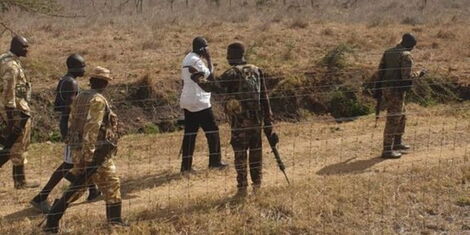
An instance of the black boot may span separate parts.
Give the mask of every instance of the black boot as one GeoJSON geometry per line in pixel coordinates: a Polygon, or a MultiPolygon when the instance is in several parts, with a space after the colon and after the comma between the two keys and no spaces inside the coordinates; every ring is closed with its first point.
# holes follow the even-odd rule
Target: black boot
{"type": "Polygon", "coordinates": [[[220,160],[220,161],[213,163],[209,163],[209,168],[213,169],[217,169],[221,170],[226,168],[228,165],[228,164],[220,160]]]}
{"type": "Polygon", "coordinates": [[[402,136],[395,136],[394,141],[393,150],[402,151],[406,152],[406,151],[410,150],[411,147],[408,145],[402,143],[402,136]]]}
{"type": "Polygon", "coordinates": [[[30,202],[30,206],[31,205],[37,210],[44,214],[45,214],[49,213],[50,209],[50,206],[47,200],[47,198],[40,194],[39,194],[33,198],[30,202]]]}
{"type": "Polygon", "coordinates": [[[54,203],[47,216],[47,219],[45,227],[43,227],[43,231],[47,233],[58,233],[59,229],[59,224],[60,220],[64,214],[66,209],[67,209],[68,205],[65,200],[61,199],[62,200],[56,200],[54,203]]]}
{"type": "Polygon", "coordinates": [[[4,149],[0,150],[0,168],[6,163],[8,162],[10,153],[8,150],[4,149]]]}
{"type": "Polygon", "coordinates": [[[88,196],[86,200],[88,202],[93,202],[93,201],[98,199],[101,195],[101,193],[97,188],[95,184],[92,184],[88,186],[88,190],[89,192],[88,196]]]}
{"type": "Polygon", "coordinates": [[[389,149],[384,149],[384,150],[381,157],[383,158],[392,159],[396,159],[401,157],[403,153],[389,149]]]}
{"type": "Polygon", "coordinates": [[[108,224],[115,226],[129,226],[129,225],[123,222],[122,219],[121,215],[122,209],[122,202],[117,202],[119,203],[107,204],[106,205],[106,212],[107,220],[108,224]]]}
{"type": "Polygon", "coordinates": [[[16,189],[34,188],[39,187],[39,183],[35,182],[26,182],[25,176],[24,165],[19,165],[21,166],[13,166],[13,177],[15,190],[16,189]]]}
{"type": "MultiPolygon", "coordinates": [[[[44,187],[37,196],[34,197],[30,202],[31,205],[36,209],[40,211],[45,214],[47,214],[50,209],[50,206],[47,200],[49,195],[66,174],[70,175],[72,175],[68,173],[71,168],[72,170],[73,164],[69,164],[64,162],[59,166],[58,166],[51,176],[48,181],[44,187]]],[[[73,181],[66,178],[71,182],[73,182],[73,181]]]]}

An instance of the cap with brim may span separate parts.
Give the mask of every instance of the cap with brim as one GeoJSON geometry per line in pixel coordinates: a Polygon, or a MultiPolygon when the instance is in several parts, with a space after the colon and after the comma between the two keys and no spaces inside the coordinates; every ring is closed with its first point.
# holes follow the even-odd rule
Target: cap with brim
{"type": "Polygon", "coordinates": [[[93,78],[105,80],[109,82],[110,82],[114,79],[111,76],[110,70],[106,68],[99,66],[97,66],[90,75],[90,78],[93,78]]]}

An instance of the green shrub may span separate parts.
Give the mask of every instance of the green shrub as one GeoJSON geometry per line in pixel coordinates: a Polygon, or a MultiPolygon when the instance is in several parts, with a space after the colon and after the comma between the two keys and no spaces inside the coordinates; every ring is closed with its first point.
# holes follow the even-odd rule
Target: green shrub
{"type": "Polygon", "coordinates": [[[457,93],[458,85],[453,83],[449,79],[437,74],[429,73],[423,77],[414,81],[412,89],[407,93],[407,100],[410,102],[414,102],[426,107],[434,105],[440,103],[444,103],[461,100],[460,99],[457,93]]]}
{"type": "Polygon", "coordinates": [[[62,137],[60,133],[57,131],[53,131],[49,133],[49,141],[54,142],[60,142],[62,141],[62,137]]]}
{"type": "Polygon", "coordinates": [[[143,128],[143,133],[146,134],[157,134],[161,132],[159,127],[156,124],[152,123],[147,123],[143,128]]]}
{"type": "Polygon", "coordinates": [[[341,69],[347,67],[347,61],[346,57],[348,53],[352,53],[354,50],[352,46],[348,44],[343,43],[327,52],[327,54],[322,58],[321,63],[328,68],[328,69],[333,70],[341,69]]]}
{"type": "Polygon", "coordinates": [[[356,117],[369,114],[372,112],[372,108],[366,105],[361,103],[357,98],[357,97],[353,92],[345,90],[335,90],[331,95],[331,99],[329,102],[329,108],[331,115],[335,118],[340,121],[346,120],[350,118],[353,119],[358,118],[356,117]]]}

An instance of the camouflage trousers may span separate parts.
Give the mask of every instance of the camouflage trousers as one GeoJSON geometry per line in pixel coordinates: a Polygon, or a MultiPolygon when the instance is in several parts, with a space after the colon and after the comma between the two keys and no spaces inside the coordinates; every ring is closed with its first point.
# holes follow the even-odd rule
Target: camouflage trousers
{"type": "Polygon", "coordinates": [[[392,149],[394,144],[395,138],[400,137],[404,134],[405,130],[406,121],[405,98],[405,92],[386,89],[383,94],[386,104],[387,115],[384,133],[384,149],[392,149]]]}
{"type": "Polygon", "coordinates": [[[31,142],[31,134],[32,124],[31,119],[30,117],[27,121],[25,126],[21,134],[18,138],[16,142],[12,147],[10,151],[10,161],[11,159],[13,165],[16,166],[21,166],[26,164],[27,162],[27,151],[31,142]]]}
{"type": "Polygon", "coordinates": [[[249,167],[251,179],[254,186],[258,188],[261,184],[262,176],[262,141],[261,137],[262,129],[262,125],[257,121],[249,120],[245,120],[239,125],[232,125],[231,136],[231,144],[233,148],[235,156],[235,167],[237,174],[237,188],[245,188],[248,186],[247,177],[248,174],[247,169],[247,162],[249,162],[249,167]]]}
{"type": "MultiPolygon", "coordinates": [[[[101,191],[107,204],[112,204],[121,202],[120,182],[119,178],[116,173],[116,168],[114,163],[112,159],[108,159],[103,163],[91,177],[89,177],[83,187],[70,199],[69,203],[74,201],[81,197],[85,193],[87,189],[86,185],[89,185],[93,183],[97,185],[99,190],[101,191]]],[[[70,173],[76,176],[81,174],[84,170],[85,165],[83,161],[75,161],[76,152],[74,150],[73,154],[74,158],[74,166],[70,173]]]]}

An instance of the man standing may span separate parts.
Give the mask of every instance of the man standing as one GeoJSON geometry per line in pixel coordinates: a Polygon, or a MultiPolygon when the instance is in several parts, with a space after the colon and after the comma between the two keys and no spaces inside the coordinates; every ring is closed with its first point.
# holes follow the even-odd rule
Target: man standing
{"type": "Polygon", "coordinates": [[[21,36],[14,36],[11,42],[10,51],[4,54],[0,55],[0,71],[1,85],[0,112],[7,125],[7,136],[3,143],[4,147],[0,152],[0,168],[10,159],[13,165],[13,173],[14,187],[18,189],[39,187],[38,183],[26,183],[24,166],[27,162],[26,156],[28,148],[30,144],[32,123],[31,125],[31,111],[30,107],[31,91],[31,82],[26,76],[19,58],[27,56],[29,44],[27,40],[21,36]]]}
{"type": "Polygon", "coordinates": [[[226,113],[229,117],[231,129],[231,142],[235,155],[235,166],[237,173],[237,196],[245,196],[247,192],[248,181],[247,180],[247,160],[249,163],[249,169],[253,187],[255,191],[260,188],[262,179],[262,129],[266,134],[273,144],[279,143],[278,136],[273,130],[272,124],[273,119],[264,76],[262,70],[254,65],[248,64],[245,59],[245,48],[243,44],[237,42],[229,45],[227,51],[227,58],[229,63],[232,67],[221,75],[217,80],[211,78],[205,79],[202,73],[195,72],[192,76],[193,80],[206,90],[215,91],[225,94],[225,109],[226,113]]]}
{"type": "Polygon", "coordinates": [[[125,225],[121,218],[121,210],[122,206],[120,188],[120,181],[116,173],[116,167],[112,159],[117,150],[117,141],[119,137],[117,131],[117,116],[111,110],[107,100],[102,93],[108,85],[112,78],[108,69],[98,66],[94,70],[91,76],[90,81],[91,89],[80,93],[74,100],[71,108],[68,133],[66,143],[70,145],[74,164],[72,172],[77,178],[62,197],[54,203],[47,217],[47,221],[44,231],[49,232],[58,232],[59,222],[69,204],[82,195],[90,181],[97,184],[100,190],[104,195],[106,203],[106,213],[108,223],[112,225],[125,225]]]}
{"type": "MultiPolygon", "coordinates": [[[[67,58],[66,63],[68,70],[67,74],[65,74],[59,82],[56,91],[56,97],[54,106],[54,110],[60,113],[60,122],[59,127],[63,141],[67,135],[68,129],[68,123],[71,106],[74,99],[77,95],[79,91],[79,87],[76,79],[83,76],[85,72],[85,60],[79,54],[72,54],[67,58]]],[[[47,198],[53,189],[60,181],[65,176],[68,181],[73,182],[74,178],[72,174],[66,174],[73,168],[73,163],[70,148],[71,147],[66,144],[64,154],[64,161],[54,172],[49,180],[39,194],[34,197],[30,204],[35,208],[39,210],[43,213],[47,213],[50,208],[47,198]]],[[[86,201],[91,201],[98,197],[100,194],[95,185],[91,184],[89,187],[89,195],[86,201]]]]}
{"type": "Polygon", "coordinates": [[[202,73],[205,78],[212,76],[213,68],[211,57],[208,48],[208,43],[203,37],[196,37],[192,43],[193,51],[188,54],[185,58],[182,65],[182,72],[183,88],[180,100],[180,106],[184,111],[184,126],[184,137],[182,147],[182,157],[181,172],[192,172],[192,160],[194,151],[197,132],[200,126],[204,130],[208,142],[209,152],[209,168],[216,168],[220,169],[224,168],[228,165],[221,161],[221,152],[219,132],[211,106],[211,93],[203,90],[195,82],[191,80],[191,73],[188,68],[192,68],[202,73]],[[204,63],[203,58],[207,61],[208,66],[204,63]]]}
{"type": "MultiPolygon", "coordinates": [[[[412,87],[412,82],[418,75],[412,72],[413,62],[411,52],[417,43],[416,38],[412,35],[408,33],[403,35],[402,40],[396,47],[386,50],[384,53],[379,66],[379,75],[377,85],[377,92],[382,92],[386,105],[387,115],[384,133],[383,149],[382,158],[399,158],[411,147],[402,142],[402,137],[405,131],[406,118],[405,103],[406,92],[412,87]]],[[[425,75],[423,70],[419,76],[425,75]]]]}

